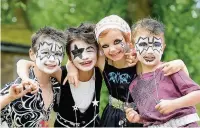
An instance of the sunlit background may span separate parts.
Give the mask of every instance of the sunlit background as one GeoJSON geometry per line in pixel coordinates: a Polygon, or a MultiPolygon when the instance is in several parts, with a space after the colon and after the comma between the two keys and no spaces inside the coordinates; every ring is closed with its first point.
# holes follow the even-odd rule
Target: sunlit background
{"type": "MultiPolygon", "coordinates": [[[[163,22],[166,26],[165,40],[167,45],[164,55],[163,61],[167,61],[175,59],[182,59],[188,68],[191,78],[200,85],[200,0],[1,0],[1,88],[6,83],[12,81],[17,77],[16,72],[16,62],[21,58],[29,59],[28,52],[31,43],[30,38],[33,32],[46,25],[58,28],[63,30],[70,26],[77,26],[83,22],[91,22],[95,23],[105,16],[112,14],[117,14],[123,18],[131,25],[139,19],[150,16],[163,22]]],[[[104,84],[101,95],[101,113],[107,102],[107,90],[104,84]]],[[[197,112],[200,113],[200,106],[197,112]]],[[[66,64],[66,58],[63,64],[66,64]]]]}

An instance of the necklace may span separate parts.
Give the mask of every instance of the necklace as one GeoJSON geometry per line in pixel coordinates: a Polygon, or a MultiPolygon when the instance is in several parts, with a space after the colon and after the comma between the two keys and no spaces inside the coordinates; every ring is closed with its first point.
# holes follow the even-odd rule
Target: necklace
{"type": "MultiPolygon", "coordinates": [[[[139,75],[139,80],[137,81],[142,83],[141,84],[140,86],[148,85],[149,86],[153,86],[151,87],[156,89],[155,90],[156,93],[153,97],[157,105],[160,101],[159,99],[158,88],[158,84],[156,78],[157,80],[157,75],[160,73],[156,74],[156,71],[153,71],[153,75],[152,79],[148,80],[146,80],[144,79],[142,74],[139,75]]],[[[150,93],[154,94],[153,93],[153,92],[150,91],[149,94],[152,95],[150,93]]]]}
{"type": "MultiPolygon", "coordinates": [[[[92,121],[93,123],[93,127],[95,127],[95,120],[98,115],[98,113],[96,113],[96,107],[98,107],[98,102],[100,102],[96,100],[96,96],[95,85],[96,87],[95,82],[95,71],[94,69],[94,73],[92,77],[88,82],[89,82],[90,86],[88,90],[91,92],[91,91],[93,88],[90,88],[94,86],[94,90],[93,97],[94,101],[93,99],[92,104],[91,101],[89,107],[86,109],[90,108],[91,105],[91,103],[92,105],[93,103],[94,111],[93,115],[94,115],[92,119],[86,124],[84,124],[86,125],[82,127],[84,127],[88,126],[92,121]]],[[[79,127],[80,125],[77,120],[78,120],[77,117],[78,119],[77,114],[78,109],[80,111],[78,108],[78,104],[77,106],[76,102],[74,102],[74,106],[73,107],[72,105],[75,116],[75,127],[79,127]]]]}

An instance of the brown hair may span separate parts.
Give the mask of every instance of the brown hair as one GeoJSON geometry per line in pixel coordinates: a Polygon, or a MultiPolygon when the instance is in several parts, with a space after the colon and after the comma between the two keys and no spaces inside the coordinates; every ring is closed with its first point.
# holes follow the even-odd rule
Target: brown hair
{"type": "MultiPolygon", "coordinates": [[[[158,35],[163,34],[164,34],[165,28],[164,24],[161,22],[155,19],[149,18],[145,18],[143,19],[138,21],[134,24],[133,25],[131,29],[132,33],[132,41],[134,42],[133,38],[134,39],[136,35],[138,30],[143,29],[144,29],[150,32],[150,34],[158,35]]],[[[163,37],[164,39],[164,36],[163,37]]]]}
{"type": "Polygon", "coordinates": [[[33,51],[35,53],[37,49],[37,45],[35,44],[37,44],[37,40],[41,37],[43,36],[44,37],[49,37],[57,42],[62,44],[64,46],[66,45],[67,37],[67,35],[62,31],[57,30],[53,28],[45,26],[46,27],[41,28],[35,33],[33,34],[31,38],[32,40],[31,48],[33,51]]]}
{"type": "Polygon", "coordinates": [[[94,32],[95,24],[89,23],[82,23],[81,25],[77,27],[73,27],[69,28],[64,32],[67,33],[68,37],[67,40],[66,48],[66,52],[68,56],[68,57],[71,61],[71,55],[70,53],[71,49],[70,47],[71,43],[77,40],[81,40],[85,42],[86,43],[90,44],[94,44],[96,47],[98,52],[98,46],[97,41],[96,41],[94,32]]]}

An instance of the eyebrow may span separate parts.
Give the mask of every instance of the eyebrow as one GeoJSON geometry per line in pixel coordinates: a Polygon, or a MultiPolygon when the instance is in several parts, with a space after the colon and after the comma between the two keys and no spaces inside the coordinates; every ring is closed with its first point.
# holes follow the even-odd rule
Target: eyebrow
{"type": "Polygon", "coordinates": [[[49,49],[47,47],[46,49],[42,49],[41,51],[49,51],[49,49]]]}
{"type": "Polygon", "coordinates": [[[86,50],[90,49],[90,48],[95,50],[96,49],[92,46],[90,46],[86,48],[86,50]]]}

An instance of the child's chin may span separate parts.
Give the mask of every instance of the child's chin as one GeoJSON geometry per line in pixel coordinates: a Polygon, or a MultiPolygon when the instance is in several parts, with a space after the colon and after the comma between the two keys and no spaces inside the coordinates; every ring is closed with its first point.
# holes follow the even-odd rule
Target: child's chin
{"type": "Polygon", "coordinates": [[[124,57],[122,56],[118,57],[115,57],[109,58],[114,61],[118,61],[122,59],[124,57]]]}
{"type": "Polygon", "coordinates": [[[55,68],[53,69],[45,69],[44,72],[48,74],[51,74],[57,71],[59,69],[55,68]]]}
{"type": "Polygon", "coordinates": [[[145,60],[145,65],[151,66],[155,66],[156,64],[156,62],[154,61],[150,62],[146,62],[145,60]]]}

